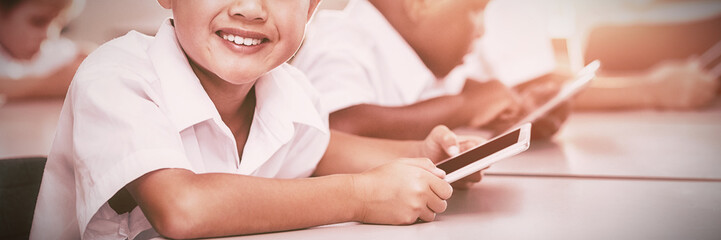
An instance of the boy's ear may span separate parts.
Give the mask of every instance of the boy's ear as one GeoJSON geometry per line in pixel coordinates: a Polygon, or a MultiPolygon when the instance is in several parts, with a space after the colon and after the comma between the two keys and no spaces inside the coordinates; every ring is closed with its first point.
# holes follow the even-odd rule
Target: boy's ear
{"type": "Polygon", "coordinates": [[[411,22],[415,23],[422,19],[426,12],[428,8],[428,1],[426,0],[401,0],[404,2],[403,5],[406,14],[411,22]]]}
{"type": "Polygon", "coordinates": [[[321,0],[310,0],[309,8],[308,10],[307,21],[311,21],[310,20],[317,8],[321,0]]]}
{"type": "Polygon", "coordinates": [[[167,9],[171,9],[172,7],[171,1],[169,0],[157,0],[160,5],[164,8],[167,9]]]}

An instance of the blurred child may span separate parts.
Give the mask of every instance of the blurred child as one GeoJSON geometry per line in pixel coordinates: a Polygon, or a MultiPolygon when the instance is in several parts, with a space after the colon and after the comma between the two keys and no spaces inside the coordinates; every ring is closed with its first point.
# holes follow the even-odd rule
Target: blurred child
{"type": "Polygon", "coordinates": [[[78,66],[85,56],[71,40],[54,36],[48,37],[49,28],[61,13],[65,9],[70,5],[71,0],[1,0],[0,8],[0,94],[11,100],[16,99],[46,97],[63,97],[78,66]]]}
{"type": "Polygon", "coordinates": [[[647,70],[633,73],[603,74],[597,77],[588,89],[584,91],[576,98],[575,107],[582,110],[612,110],[645,109],[688,110],[696,109],[710,105],[717,96],[719,84],[719,79],[702,67],[698,59],[691,58],[686,60],[666,60],[647,70]]]}
{"type": "Polygon", "coordinates": [[[395,141],[364,138],[328,130],[327,114],[320,106],[316,92],[299,71],[285,63],[299,47],[305,27],[320,0],[275,1],[271,0],[234,0],[210,1],[158,0],[162,6],[172,10],[173,18],[163,23],[154,38],[133,31],[107,43],[90,55],[78,70],[67,96],[44,174],[30,239],[147,239],[159,234],[169,238],[200,238],[287,230],[348,221],[385,224],[411,224],[419,220],[431,221],[444,210],[453,188],[442,179],[445,174],[432,163],[479,143],[478,139],[457,137],[446,127],[436,127],[424,141],[395,141]]]}
{"type": "MultiPolygon", "coordinates": [[[[717,97],[721,71],[721,31],[721,15],[717,13],[711,16],[687,21],[602,24],[593,28],[589,36],[585,57],[587,62],[593,59],[600,59],[603,64],[602,70],[589,88],[578,97],[576,107],[580,109],[603,110],[644,109],[691,110],[711,105],[717,97]]],[[[672,3],[653,3],[638,9],[650,9],[672,5],[694,4],[687,2],[674,2],[672,3]]],[[[672,13],[682,16],[686,13],[678,10],[672,13]]],[[[628,13],[637,15],[640,13],[628,13]]]]}
{"type": "MultiPolygon", "coordinates": [[[[497,80],[479,81],[468,79],[462,74],[448,74],[461,63],[475,38],[481,36],[482,12],[488,0],[452,1],[405,0],[393,1],[371,0],[351,0],[342,12],[331,11],[323,12],[313,22],[303,47],[293,60],[293,64],[306,74],[315,87],[322,93],[321,102],[330,112],[330,128],[360,135],[396,139],[422,139],[435,125],[444,124],[451,128],[462,127],[477,128],[488,124],[503,112],[519,108],[521,99],[516,98],[511,90],[497,80]]],[[[517,117],[509,117],[503,120],[513,123],[517,117]]],[[[501,126],[499,123],[487,126],[501,126]]],[[[493,129],[500,132],[507,129],[493,129]]]]}

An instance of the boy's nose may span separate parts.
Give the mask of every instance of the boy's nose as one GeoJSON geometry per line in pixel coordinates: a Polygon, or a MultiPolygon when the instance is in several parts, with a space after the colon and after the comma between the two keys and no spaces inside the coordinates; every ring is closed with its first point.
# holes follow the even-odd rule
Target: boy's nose
{"type": "Polygon", "coordinates": [[[265,21],[267,18],[267,12],[265,8],[265,0],[246,0],[244,1],[238,1],[229,8],[229,16],[237,18],[241,18],[247,21],[265,21]]]}

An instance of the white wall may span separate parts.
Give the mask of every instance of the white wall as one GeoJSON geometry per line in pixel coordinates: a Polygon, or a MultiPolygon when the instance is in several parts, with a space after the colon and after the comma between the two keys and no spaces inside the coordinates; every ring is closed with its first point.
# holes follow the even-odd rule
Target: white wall
{"type": "Polygon", "coordinates": [[[122,36],[130,30],[136,30],[148,34],[154,34],[163,20],[171,15],[170,11],[163,9],[155,0],[86,0],[85,5],[83,9],[78,16],[71,20],[66,27],[63,34],[71,39],[87,41],[100,44],[119,36],[122,36]]]}
{"type": "MultiPolygon", "coordinates": [[[[171,12],[162,8],[155,0],[84,0],[84,6],[79,15],[70,21],[64,30],[63,34],[71,39],[92,42],[90,43],[101,44],[112,39],[123,35],[129,31],[134,30],[151,35],[155,33],[157,29],[164,19],[171,16],[171,12]]],[[[346,4],[348,0],[321,0],[321,8],[332,9],[342,9],[346,4]]]]}

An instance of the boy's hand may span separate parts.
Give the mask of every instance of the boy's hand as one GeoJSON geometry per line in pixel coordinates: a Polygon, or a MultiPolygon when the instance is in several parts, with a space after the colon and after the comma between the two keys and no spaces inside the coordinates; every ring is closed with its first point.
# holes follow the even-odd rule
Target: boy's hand
{"type": "MultiPolygon", "coordinates": [[[[476,136],[458,136],[447,127],[442,125],[440,125],[435,127],[423,142],[420,156],[430,158],[435,164],[452,156],[456,156],[460,153],[479,145],[487,141],[486,139],[476,136]]],[[[468,176],[453,183],[452,186],[459,189],[467,189],[475,183],[480,182],[482,177],[482,171],[479,171],[468,176]]]]}
{"type": "Polygon", "coordinates": [[[651,84],[648,90],[651,94],[652,101],[651,107],[656,107],[666,109],[674,109],[681,110],[698,108],[710,104],[715,97],[719,83],[709,71],[703,69],[699,60],[695,58],[690,58],[684,61],[666,61],[652,68],[649,72],[646,77],[651,84]]]}
{"type": "Polygon", "coordinates": [[[464,101],[463,107],[458,115],[459,119],[463,119],[463,125],[473,128],[478,128],[489,123],[494,119],[496,119],[498,115],[519,104],[512,91],[507,87],[498,81],[492,81],[481,83],[471,80],[467,80],[463,90],[460,95],[463,97],[464,101]]]}
{"type": "MultiPolygon", "coordinates": [[[[532,111],[548,101],[560,90],[564,79],[568,79],[568,76],[561,74],[551,74],[530,81],[513,88],[518,93],[514,96],[519,104],[506,110],[484,128],[489,129],[497,135],[507,130],[532,111]]],[[[549,138],[557,132],[565,121],[570,113],[571,109],[570,103],[568,101],[561,104],[550,111],[540,118],[533,122],[532,132],[531,135],[533,139],[542,139],[549,138]]]]}
{"type": "Polygon", "coordinates": [[[486,142],[487,140],[481,137],[475,136],[458,136],[446,126],[438,124],[424,140],[417,156],[425,157],[430,159],[435,163],[439,162],[449,157],[457,155],[461,152],[465,151],[486,142]]]}
{"type": "Polygon", "coordinates": [[[356,213],[356,220],[360,222],[382,224],[412,224],[419,220],[426,221],[433,221],[437,213],[445,212],[447,205],[446,201],[452,194],[452,187],[442,179],[446,174],[438,168],[429,159],[417,158],[406,158],[392,162],[353,176],[353,188],[355,196],[361,201],[361,206],[356,213]]]}

